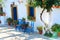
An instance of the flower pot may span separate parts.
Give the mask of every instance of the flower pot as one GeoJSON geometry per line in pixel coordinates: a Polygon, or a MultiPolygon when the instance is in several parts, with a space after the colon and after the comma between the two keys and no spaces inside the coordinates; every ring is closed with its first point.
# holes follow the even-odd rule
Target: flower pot
{"type": "Polygon", "coordinates": [[[11,24],[11,22],[8,22],[9,27],[11,24]]]}
{"type": "Polygon", "coordinates": [[[40,29],[39,34],[42,34],[42,30],[41,31],[40,29]]]}
{"type": "Polygon", "coordinates": [[[35,20],[35,17],[32,17],[32,20],[35,20]]]}
{"type": "Polygon", "coordinates": [[[58,36],[60,37],[60,32],[58,32],[58,36]]]}
{"type": "Polygon", "coordinates": [[[0,16],[6,16],[6,14],[4,13],[0,13],[0,16]]]}
{"type": "Polygon", "coordinates": [[[42,26],[38,26],[37,28],[39,32],[39,34],[42,34],[43,31],[42,26]]]}

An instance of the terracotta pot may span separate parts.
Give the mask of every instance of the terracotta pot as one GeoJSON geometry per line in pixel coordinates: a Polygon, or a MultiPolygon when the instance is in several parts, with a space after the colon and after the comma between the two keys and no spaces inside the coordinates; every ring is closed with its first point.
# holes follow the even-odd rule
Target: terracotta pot
{"type": "Polygon", "coordinates": [[[11,24],[11,22],[8,22],[9,27],[11,24]]]}
{"type": "Polygon", "coordinates": [[[4,16],[6,16],[5,12],[3,15],[4,16]]]}
{"type": "Polygon", "coordinates": [[[0,16],[3,16],[3,14],[0,14],[0,16]]]}
{"type": "Polygon", "coordinates": [[[60,32],[58,32],[58,36],[60,37],[60,32]]]}
{"type": "Polygon", "coordinates": [[[32,17],[32,20],[35,20],[35,17],[32,17]]]}
{"type": "Polygon", "coordinates": [[[42,34],[42,30],[41,31],[40,29],[39,34],[42,34]]]}
{"type": "Polygon", "coordinates": [[[4,13],[2,14],[0,14],[0,16],[6,16],[6,14],[4,13]]]}

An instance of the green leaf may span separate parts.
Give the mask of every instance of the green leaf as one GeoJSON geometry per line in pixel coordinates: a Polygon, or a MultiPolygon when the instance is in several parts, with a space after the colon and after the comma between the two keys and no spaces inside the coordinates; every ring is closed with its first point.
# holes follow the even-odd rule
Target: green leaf
{"type": "Polygon", "coordinates": [[[28,4],[30,4],[30,6],[36,7],[41,6],[39,7],[47,9],[47,11],[48,13],[51,9],[53,5],[60,5],[60,0],[43,0],[45,1],[39,0],[28,0],[28,4]]]}
{"type": "Polygon", "coordinates": [[[3,1],[1,0],[0,0],[1,3],[3,1]]]}

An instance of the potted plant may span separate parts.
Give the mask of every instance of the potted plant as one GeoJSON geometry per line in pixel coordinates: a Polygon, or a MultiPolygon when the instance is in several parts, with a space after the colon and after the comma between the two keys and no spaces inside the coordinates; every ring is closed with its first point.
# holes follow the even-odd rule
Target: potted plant
{"type": "Polygon", "coordinates": [[[13,21],[13,19],[11,18],[7,18],[8,25],[11,25],[13,21]]]}
{"type": "Polygon", "coordinates": [[[5,16],[5,13],[0,11],[0,16],[5,16]]]}
{"type": "Polygon", "coordinates": [[[48,34],[47,30],[44,35],[44,36],[51,37],[54,35],[50,32],[48,34]]]}
{"type": "Polygon", "coordinates": [[[42,26],[41,26],[37,27],[37,28],[39,32],[39,34],[42,34],[43,31],[42,26]]]}
{"type": "Polygon", "coordinates": [[[13,20],[13,24],[15,28],[18,23],[18,20],[13,20]]]}
{"type": "Polygon", "coordinates": [[[25,21],[25,18],[22,18],[22,21],[25,21]]]}
{"type": "Polygon", "coordinates": [[[59,24],[54,24],[51,29],[52,29],[53,32],[57,32],[57,31],[59,28],[59,24]]]}
{"type": "Polygon", "coordinates": [[[53,32],[57,32],[57,35],[60,36],[60,25],[58,24],[54,24],[51,29],[52,29],[53,32]]]}
{"type": "Polygon", "coordinates": [[[28,15],[28,19],[32,21],[35,21],[35,17],[29,16],[28,15]]]}

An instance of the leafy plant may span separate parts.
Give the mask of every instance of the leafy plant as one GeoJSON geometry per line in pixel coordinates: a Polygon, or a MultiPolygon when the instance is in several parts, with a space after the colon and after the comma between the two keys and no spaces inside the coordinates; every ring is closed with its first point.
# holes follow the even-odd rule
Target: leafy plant
{"type": "Polygon", "coordinates": [[[54,35],[50,32],[48,33],[49,32],[45,32],[44,36],[51,37],[54,35]]]}
{"type": "Polygon", "coordinates": [[[42,26],[38,26],[37,28],[38,30],[42,30],[42,26]]]}
{"type": "Polygon", "coordinates": [[[39,32],[39,34],[42,34],[43,33],[43,29],[42,26],[38,26],[37,28],[39,32]]]}
{"type": "Polygon", "coordinates": [[[1,3],[3,0],[0,0],[1,3]]]}
{"type": "MultiPolygon", "coordinates": [[[[47,25],[49,25],[43,20],[42,16],[44,11],[47,10],[47,12],[51,12],[52,10],[52,6],[54,5],[58,5],[59,7],[60,3],[60,0],[28,0],[28,2],[29,6],[36,7],[41,7],[42,8],[42,12],[40,14],[40,19],[44,24],[47,29],[47,25]]],[[[51,16],[51,13],[48,14],[51,16]]],[[[50,30],[49,29],[49,31],[50,31],[50,30]]]]}
{"type": "Polygon", "coordinates": [[[7,0],[0,0],[0,6],[5,6],[4,2],[5,3],[7,0]]]}
{"type": "Polygon", "coordinates": [[[32,20],[32,16],[28,16],[28,19],[31,20],[32,20]]]}
{"type": "Polygon", "coordinates": [[[17,25],[18,24],[18,20],[13,20],[13,25],[17,25]]]}
{"type": "Polygon", "coordinates": [[[35,21],[35,17],[29,16],[28,15],[28,20],[33,21],[35,21]]]}
{"type": "Polygon", "coordinates": [[[11,18],[7,18],[7,22],[13,22],[13,19],[11,18]]]}
{"type": "Polygon", "coordinates": [[[52,29],[52,31],[56,32],[60,32],[60,25],[58,24],[54,24],[51,29],[52,29]]]}
{"type": "Polygon", "coordinates": [[[4,14],[5,13],[0,11],[0,14],[4,14]]]}
{"type": "Polygon", "coordinates": [[[24,19],[26,18],[22,18],[22,21],[26,20],[24,19]]]}

